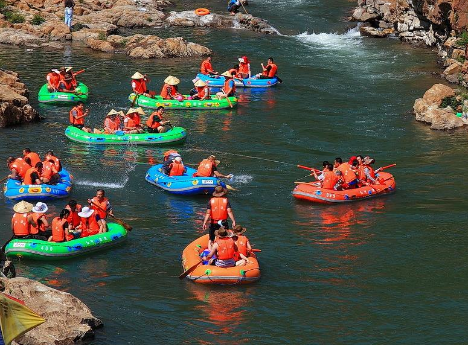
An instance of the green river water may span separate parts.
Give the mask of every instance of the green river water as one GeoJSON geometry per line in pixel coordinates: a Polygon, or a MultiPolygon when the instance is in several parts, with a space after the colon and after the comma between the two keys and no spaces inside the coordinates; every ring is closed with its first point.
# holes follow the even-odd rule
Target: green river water
{"type": "MultiPolygon", "coordinates": [[[[275,89],[239,91],[240,102],[237,109],[214,112],[167,112],[172,122],[189,129],[187,142],[179,147],[185,162],[196,163],[213,151],[222,162],[219,170],[236,175],[230,183],[239,190],[229,195],[238,222],[248,228],[247,234],[259,253],[263,279],[251,286],[205,287],[177,279],[181,271],[180,255],[185,246],[204,232],[200,229],[208,197],[180,197],[164,193],[143,180],[152,159],[160,159],[163,148],[125,147],[90,147],[68,141],[63,134],[70,108],[37,105],[37,94],[49,66],[73,65],[77,69],[101,63],[80,76],[91,89],[89,123],[97,125],[111,108],[126,109],[131,75],[137,70],[153,77],[150,86],[159,90],[161,81],[170,73],[182,79],[181,90],[188,91],[201,59],[131,60],[123,55],[107,55],[74,45],[58,52],[5,46],[0,49],[0,67],[18,72],[31,91],[31,102],[47,119],[41,123],[1,130],[0,158],[19,153],[26,146],[41,153],[52,148],[76,178],[72,197],[82,202],[104,186],[117,214],[135,227],[124,246],[68,262],[16,262],[18,273],[72,293],[86,303],[105,324],[91,344],[466,344],[468,311],[467,218],[465,196],[468,192],[464,159],[468,152],[468,139],[464,130],[451,133],[431,131],[426,125],[416,122],[410,111],[415,100],[436,82],[436,55],[428,49],[415,49],[396,40],[363,38],[343,19],[355,3],[343,0],[254,0],[247,10],[266,19],[284,35],[267,36],[239,30],[179,29],[146,29],[141,31],[166,36],[180,35],[214,49],[214,67],[222,71],[234,63],[237,56],[248,55],[256,72],[269,55],[275,57],[284,83],[275,89]],[[398,163],[391,171],[396,176],[397,192],[390,196],[352,204],[324,206],[294,201],[291,194],[295,182],[308,172],[295,168],[295,163],[318,167],[322,161],[357,154],[374,156],[378,166],[398,163]]],[[[11,202],[0,203],[1,242],[10,237],[11,202]]],[[[180,8],[210,7],[224,12],[224,6],[197,1],[183,3],[180,8]]],[[[67,200],[49,203],[51,213],[58,213],[67,200]]]]}

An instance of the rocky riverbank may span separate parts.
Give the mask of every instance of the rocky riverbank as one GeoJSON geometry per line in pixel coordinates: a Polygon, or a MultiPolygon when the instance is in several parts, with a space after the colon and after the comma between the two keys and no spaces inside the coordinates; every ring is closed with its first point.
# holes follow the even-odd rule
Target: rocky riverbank
{"type": "Polygon", "coordinates": [[[68,293],[62,292],[49,287],[36,281],[25,278],[16,278],[10,279],[0,278],[0,287],[3,292],[24,302],[26,306],[45,319],[46,322],[33,329],[12,343],[18,345],[45,345],[56,344],[67,345],[94,338],[94,330],[103,326],[102,321],[92,315],[91,311],[82,301],[68,293]]]}

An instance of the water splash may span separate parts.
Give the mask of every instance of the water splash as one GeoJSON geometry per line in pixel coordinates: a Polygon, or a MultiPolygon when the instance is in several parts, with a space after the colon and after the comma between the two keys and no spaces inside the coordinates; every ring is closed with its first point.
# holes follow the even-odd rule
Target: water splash
{"type": "Polygon", "coordinates": [[[253,176],[249,175],[234,175],[234,177],[229,180],[230,182],[238,184],[246,184],[250,183],[253,179],[253,176]]]}
{"type": "Polygon", "coordinates": [[[359,39],[360,37],[359,27],[355,27],[350,29],[343,34],[333,33],[315,33],[309,34],[308,31],[295,36],[294,37],[303,43],[314,46],[314,48],[318,48],[338,50],[348,50],[353,49],[357,46],[361,45],[362,41],[359,39]]]}
{"type": "Polygon", "coordinates": [[[95,181],[84,180],[75,182],[76,185],[90,186],[95,187],[107,188],[112,189],[119,189],[124,188],[129,179],[128,175],[122,182],[118,183],[101,182],[95,181]]]}

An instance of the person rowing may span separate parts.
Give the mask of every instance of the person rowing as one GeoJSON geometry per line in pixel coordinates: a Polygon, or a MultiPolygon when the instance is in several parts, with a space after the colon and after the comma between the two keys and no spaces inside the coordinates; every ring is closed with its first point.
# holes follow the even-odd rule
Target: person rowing
{"type": "Polygon", "coordinates": [[[326,189],[333,190],[337,190],[339,183],[340,178],[339,177],[333,170],[333,166],[332,164],[328,164],[320,176],[314,169],[313,173],[314,177],[319,181],[320,181],[321,188],[326,189]]]}
{"type": "Polygon", "coordinates": [[[201,161],[198,167],[197,172],[193,175],[196,177],[210,177],[227,178],[229,179],[233,177],[233,174],[225,175],[221,173],[217,170],[217,167],[220,163],[220,161],[215,159],[217,158],[213,155],[210,155],[209,157],[201,161]]]}
{"type": "Polygon", "coordinates": [[[235,83],[233,79],[236,74],[234,71],[226,71],[221,75],[225,77],[225,81],[222,90],[215,95],[220,99],[231,97],[235,96],[236,88],[236,87],[235,83]]]}
{"type": "Polygon", "coordinates": [[[155,92],[150,91],[147,86],[147,83],[149,83],[149,77],[148,79],[146,75],[144,75],[139,72],[135,72],[132,76],[131,78],[132,80],[131,85],[134,93],[138,95],[143,95],[147,97],[153,97],[155,93],[155,92]]]}
{"type": "Polygon", "coordinates": [[[163,117],[165,110],[163,106],[159,106],[150,116],[146,122],[147,128],[148,133],[164,133],[170,130],[171,126],[170,121],[168,120],[164,120],[164,117],[163,117]]]}

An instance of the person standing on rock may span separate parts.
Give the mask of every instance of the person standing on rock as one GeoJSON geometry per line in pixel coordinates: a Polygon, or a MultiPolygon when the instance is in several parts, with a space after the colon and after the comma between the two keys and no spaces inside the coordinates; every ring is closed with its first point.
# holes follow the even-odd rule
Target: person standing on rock
{"type": "Polygon", "coordinates": [[[72,23],[73,11],[75,4],[76,3],[72,0],[64,0],[65,12],[64,20],[66,25],[69,27],[69,28],[71,32],[72,23]]]}

